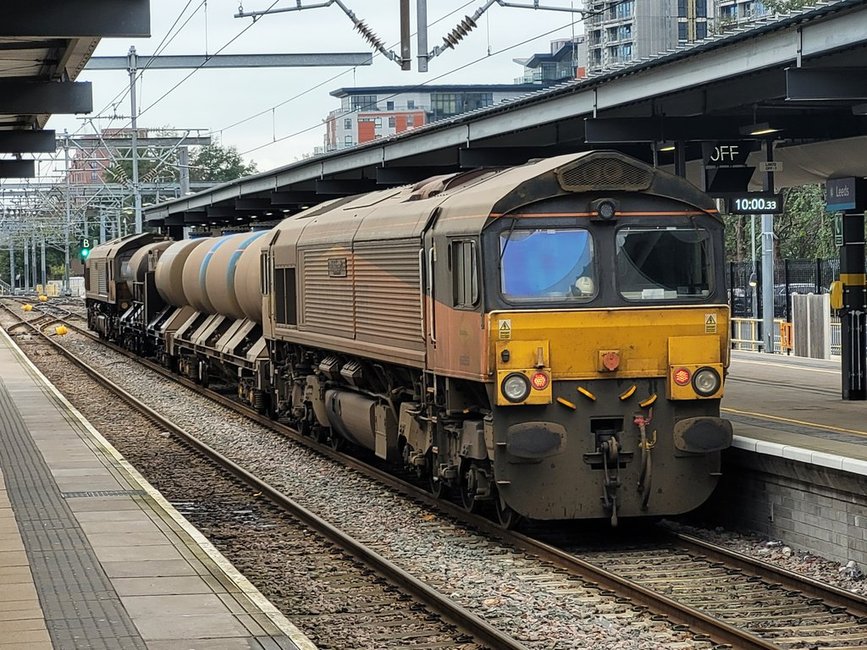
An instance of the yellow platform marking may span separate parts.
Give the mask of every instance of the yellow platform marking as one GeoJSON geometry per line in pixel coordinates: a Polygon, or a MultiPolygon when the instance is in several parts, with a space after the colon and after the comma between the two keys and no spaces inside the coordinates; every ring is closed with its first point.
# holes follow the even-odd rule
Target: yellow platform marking
{"type": "Polygon", "coordinates": [[[833,432],[846,433],[867,437],[867,431],[861,430],[855,430],[846,428],[827,425],[778,416],[763,414],[724,407],[720,411],[734,414],[781,422],[815,428],[833,432]]]}

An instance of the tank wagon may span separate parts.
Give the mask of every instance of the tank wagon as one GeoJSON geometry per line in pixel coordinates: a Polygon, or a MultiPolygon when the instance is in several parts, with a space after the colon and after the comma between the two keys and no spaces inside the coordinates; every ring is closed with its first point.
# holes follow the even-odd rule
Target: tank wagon
{"type": "MultiPolygon", "coordinates": [[[[731,444],[731,424],[719,416],[729,349],[722,223],[711,200],[686,181],[615,152],[590,152],[534,161],[519,167],[440,176],[418,184],[327,202],[288,218],[271,230],[174,243],[162,250],[153,270],[153,290],[165,306],[145,324],[146,347],[164,363],[202,382],[233,386],[243,400],[337,446],[350,442],[394,463],[410,466],[428,479],[434,494],[458,491],[467,510],[491,502],[502,525],[511,526],[521,517],[540,519],[659,517],[693,510],[709,496],[720,475],[720,452],[731,444]]],[[[89,299],[89,307],[97,317],[104,308],[89,299]]]]}

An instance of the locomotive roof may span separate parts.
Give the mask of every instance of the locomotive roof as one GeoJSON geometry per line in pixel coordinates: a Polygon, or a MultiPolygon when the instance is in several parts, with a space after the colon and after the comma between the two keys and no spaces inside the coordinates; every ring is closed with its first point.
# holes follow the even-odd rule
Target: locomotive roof
{"type": "Polygon", "coordinates": [[[154,233],[145,232],[147,233],[132,234],[106,242],[95,247],[91,251],[88,257],[88,261],[99,259],[112,259],[124,251],[129,250],[136,249],[152,241],[155,237],[154,233]]]}
{"type": "MultiPolygon", "coordinates": [[[[368,241],[420,236],[435,209],[439,208],[437,222],[453,234],[479,233],[491,218],[525,204],[566,193],[560,186],[556,173],[578,164],[605,161],[629,166],[647,175],[647,193],[677,198],[711,214],[716,210],[713,201],[687,181],[614,151],[597,151],[570,154],[536,160],[520,166],[439,176],[411,186],[386,189],[327,202],[290,217],[277,226],[277,230],[304,230],[308,223],[317,223],[316,234],[309,232],[302,236],[307,244],[316,240],[333,241],[335,235],[342,232],[344,240],[368,241]]],[[[629,189],[603,182],[600,191],[629,189]]]]}

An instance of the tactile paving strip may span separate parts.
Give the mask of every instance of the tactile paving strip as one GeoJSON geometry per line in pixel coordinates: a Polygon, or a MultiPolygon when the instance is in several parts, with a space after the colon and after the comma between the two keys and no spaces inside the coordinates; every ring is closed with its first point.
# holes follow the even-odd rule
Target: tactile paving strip
{"type": "Polygon", "coordinates": [[[13,507],[51,639],[56,648],[90,648],[95,650],[123,648],[146,650],[146,646],[125,609],[60,491],[8,392],[0,378],[0,465],[3,469],[8,495],[13,507]]]}

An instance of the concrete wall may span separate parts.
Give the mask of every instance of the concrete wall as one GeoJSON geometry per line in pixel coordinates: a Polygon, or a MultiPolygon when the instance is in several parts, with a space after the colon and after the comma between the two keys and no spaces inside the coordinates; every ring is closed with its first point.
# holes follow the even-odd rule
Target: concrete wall
{"type": "Polygon", "coordinates": [[[867,565],[867,477],[856,474],[732,448],[725,452],[721,484],[709,501],[697,514],[732,529],[753,532],[782,542],[796,550],[804,550],[841,563],[853,560],[861,566],[867,565]]]}

